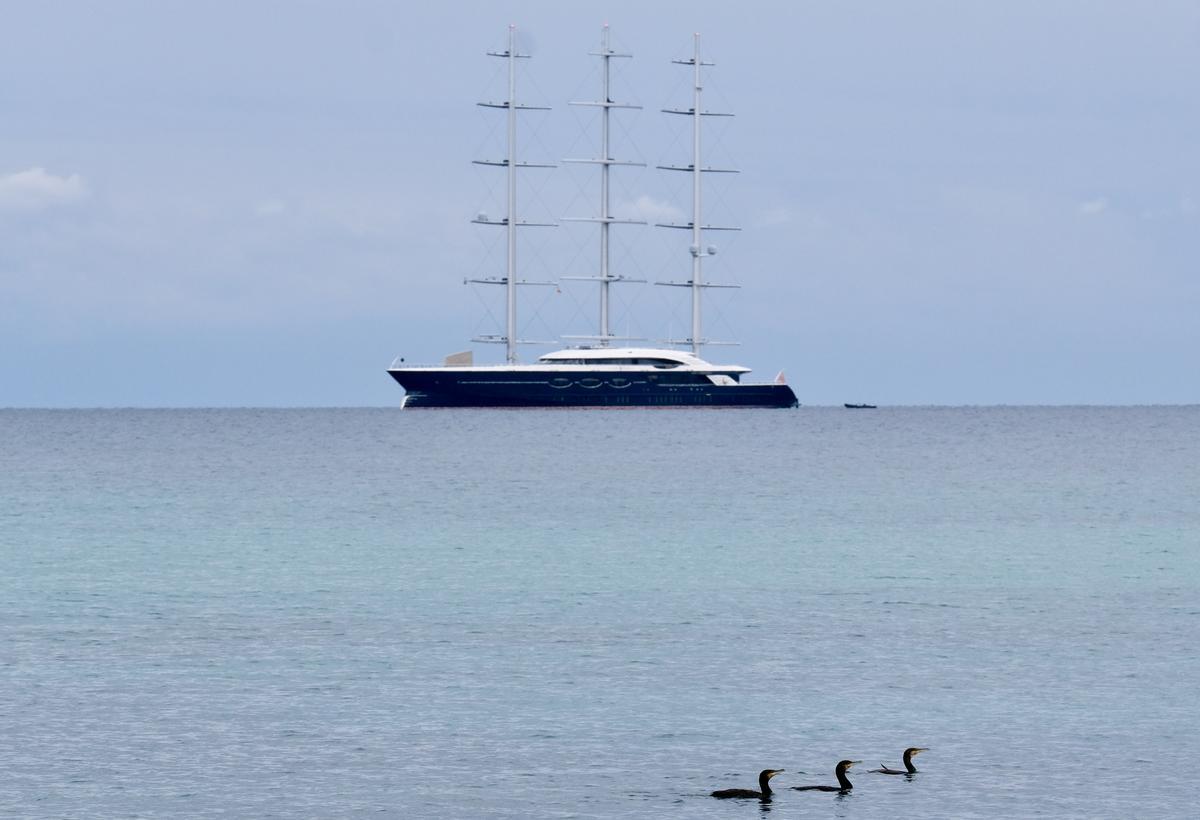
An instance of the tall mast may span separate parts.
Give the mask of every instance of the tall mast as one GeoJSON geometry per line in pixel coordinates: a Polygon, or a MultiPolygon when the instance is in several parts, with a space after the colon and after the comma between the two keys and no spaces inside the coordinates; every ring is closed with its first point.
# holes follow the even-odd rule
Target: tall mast
{"type": "Polygon", "coordinates": [[[507,123],[507,218],[506,233],[507,243],[506,268],[506,361],[511,364],[517,361],[515,341],[516,327],[516,184],[516,77],[515,25],[510,24],[507,51],[508,75],[507,123]]]}
{"type": "Polygon", "coordinates": [[[516,285],[521,284],[549,284],[553,283],[517,281],[517,226],[552,226],[552,223],[536,223],[520,220],[516,217],[517,203],[517,168],[550,168],[554,165],[518,162],[516,158],[517,110],[550,110],[545,107],[519,104],[516,99],[516,60],[531,56],[516,52],[516,25],[509,25],[507,51],[486,53],[490,56],[506,59],[508,66],[508,97],[504,102],[480,102],[481,107],[507,109],[507,144],[506,159],[498,161],[474,160],[476,164],[506,167],[507,174],[506,216],[500,220],[489,219],[486,214],[481,213],[472,221],[479,224],[502,225],[506,228],[507,250],[505,275],[501,278],[492,277],[468,281],[487,284],[504,284],[506,289],[506,307],[505,332],[503,336],[491,335],[476,337],[475,341],[506,344],[506,361],[511,364],[518,361],[516,345],[523,342],[517,338],[516,315],[516,285]]]}
{"type": "Polygon", "coordinates": [[[613,223],[634,224],[645,224],[644,220],[618,219],[611,216],[610,183],[610,167],[614,165],[644,166],[644,163],[614,160],[610,148],[610,111],[614,108],[640,109],[641,106],[613,102],[611,93],[610,62],[613,57],[630,58],[631,54],[617,53],[610,48],[609,26],[605,24],[602,29],[601,51],[588,53],[602,58],[602,93],[600,101],[588,102],[571,102],[570,105],[597,106],[601,108],[601,156],[596,159],[566,159],[565,162],[599,164],[601,171],[600,213],[598,217],[563,218],[565,221],[597,222],[600,226],[600,268],[598,277],[562,277],[566,279],[581,279],[598,280],[600,284],[599,334],[595,336],[577,336],[568,338],[596,339],[600,346],[607,346],[611,340],[617,338],[612,334],[610,320],[610,284],[614,282],[635,281],[619,275],[612,275],[610,268],[610,227],[613,223]]]}
{"type": "Polygon", "coordinates": [[[692,247],[692,316],[691,345],[693,355],[698,356],[700,351],[701,325],[702,258],[700,252],[702,248],[701,208],[702,192],[700,159],[701,155],[701,61],[699,53],[699,32],[694,37],[694,51],[692,61],[694,71],[692,114],[693,146],[692,180],[693,184],[692,247]]]}
{"type": "Polygon", "coordinates": [[[693,66],[693,86],[692,105],[690,109],[662,109],[666,113],[690,116],[692,122],[693,159],[689,166],[657,166],[664,170],[691,172],[693,186],[691,222],[686,224],[672,223],[659,223],[659,227],[691,229],[692,241],[689,251],[692,257],[691,279],[687,282],[661,282],[656,284],[690,287],[692,300],[691,333],[688,339],[671,341],[671,343],[690,345],[693,355],[699,356],[702,344],[722,344],[705,339],[702,335],[701,308],[701,292],[706,287],[737,287],[704,282],[703,277],[702,258],[716,254],[716,248],[712,246],[704,247],[703,230],[741,230],[736,227],[706,225],[702,223],[702,173],[737,173],[737,170],[705,167],[701,163],[701,118],[705,116],[733,116],[732,114],[704,111],[701,107],[702,84],[701,67],[715,64],[701,60],[699,43],[700,35],[695,33],[693,54],[690,59],[677,59],[672,63],[693,66]]]}

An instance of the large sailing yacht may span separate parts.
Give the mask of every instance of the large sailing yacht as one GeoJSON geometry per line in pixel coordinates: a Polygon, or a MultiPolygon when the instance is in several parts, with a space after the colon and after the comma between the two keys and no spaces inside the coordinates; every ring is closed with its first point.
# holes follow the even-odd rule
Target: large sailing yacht
{"type": "Polygon", "coordinates": [[[672,62],[692,67],[694,80],[691,108],[665,109],[665,113],[692,118],[693,154],[691,165],[659,166],[663,170],[690,173],[693,184],[692,219],[687,224],[663,223],[658,226],[690,231],[691,278],[685,281],[657,284],[690,288],[692,303],[691,335],[665,344],[690,348],[690,352],[654,347],[615,347],[614,341],[630,341],[611,332],[609,303],[610,285],[630,280],[609,270],[609,232],[612,225],[639,221],[615,218],[610,211],[609,176],[612,166],[638,164],[614,159],[610,154],[609,123],[611,109],[637,107],[612,101],[610,93],[610,60],[627,56],[610,48],[608,27],[604,26],[599,56],[603,62],[601,99],[573,104],[601,108],[601,157],[566,161],[598,164],[601,176],[600,215],[573,219],[598,223],[600,232],[600,273],[591,278],[601,286],[598,334],[576,338],[590,343],[549,353],[530,364],[519,363],[516,313],[518,285],[531,284],[517,279],[517,228],[536,224],[519,219],[516,214],[517,169],[550,166],[516,160],[517,111],[533,108],[516,100],[516,60],[528,56],[516,52],[515,27],[510,26],[507,50],[488,54],[508,61],[508,100],[481,104],[507,111],[507,156],[504,160],[479,162],[507,169],[507,215],[495,221],[482,214],[474,222],[504,227],[507,235],[506,275],[475,282],[504,285],[506,296],[505,334],[479,337],[472,341],[505,344],[505,364],[476,365],[470,352],[451,355],[442,365],[406,365],[398,358],[387,371],[405,390],[404,407],[796,407],[797,397],[780,376],[774,383],[754,384],[740,381],[750,368],[710,363],[699,356],[703,345],[713,343],[701,334],[701,293],[707,288],[720,286],[704,281],[702,262],[715,251],[703,243],[705,230],[736,230],[701,223],[702,174],[727,170],[701,166],[701,121],[704,116],[730,116],[701,110],[701,67],[713,65],[700,59],[699,34],[695,35],[693,56],[672,62]]]}

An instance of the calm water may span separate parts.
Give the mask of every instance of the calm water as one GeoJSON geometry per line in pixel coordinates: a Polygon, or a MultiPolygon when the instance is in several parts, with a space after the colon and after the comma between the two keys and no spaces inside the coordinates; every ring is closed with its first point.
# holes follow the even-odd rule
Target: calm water
{"type": "Polygon", "coordinates": [[[344,410],[0,411],[0,815],[24,817],[246,817],[617,818],[1194,817],[1200,692],[1200,407],[1175,408],[549,412],[344,410]],[[832,766],[842,756],[895,766],[905,745],[929,746],[915,780],[859,773],[850,795],[780,792],[771,805],[709,799],[712,788],[753,785],[759,768],[785,768],[775,787],[833,781],[832,766]]]}

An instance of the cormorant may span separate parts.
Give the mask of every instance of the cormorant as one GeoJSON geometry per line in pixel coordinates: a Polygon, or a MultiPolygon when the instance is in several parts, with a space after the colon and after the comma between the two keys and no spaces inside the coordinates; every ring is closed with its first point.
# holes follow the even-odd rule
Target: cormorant
{"type": "Polygon", "coordinates": [[[790,787],[794,790],[802,791],[807,790],[815,790],[829,792],[844,792],[853,788],[853,786],[846,776],[846,771],[853,765],[862,761],[842,760],[835,766],[835,774],[839,782],[838,786],[821,785],[799,786],[790,787]]]}
{"type": "Polygon", "coordinates": [[[767,800],[772,796],[772,791],[769,785],[769,780],[785,770],[778,770],[766,769],[761,772],[759,776],[760,791],[739,788],[718,790],[711,793],[712,797],[721,799],[730,798],[754,798],[767,800]]]}
{"type": "Polygon", "coordinates": [[[912,774],[918,771],[912,762],[912,758],[916,755],[929,749],[921,747],[911,747],[904,750],[903,755],[903,761],[906,770],[892,769],[881,763],[881,768],[870,770],[873,773],[880,773],[892,775],[912,774]]]}

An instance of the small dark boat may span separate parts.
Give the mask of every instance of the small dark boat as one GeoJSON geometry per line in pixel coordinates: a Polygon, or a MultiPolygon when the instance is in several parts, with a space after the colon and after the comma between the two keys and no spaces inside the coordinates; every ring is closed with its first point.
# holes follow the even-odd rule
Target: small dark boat
{"type": "Polygon", "coordinates": [[[861,404],[845,403],[844,406],[847,409],[876,409],[877,406],[872,404],[861,404]]]}

